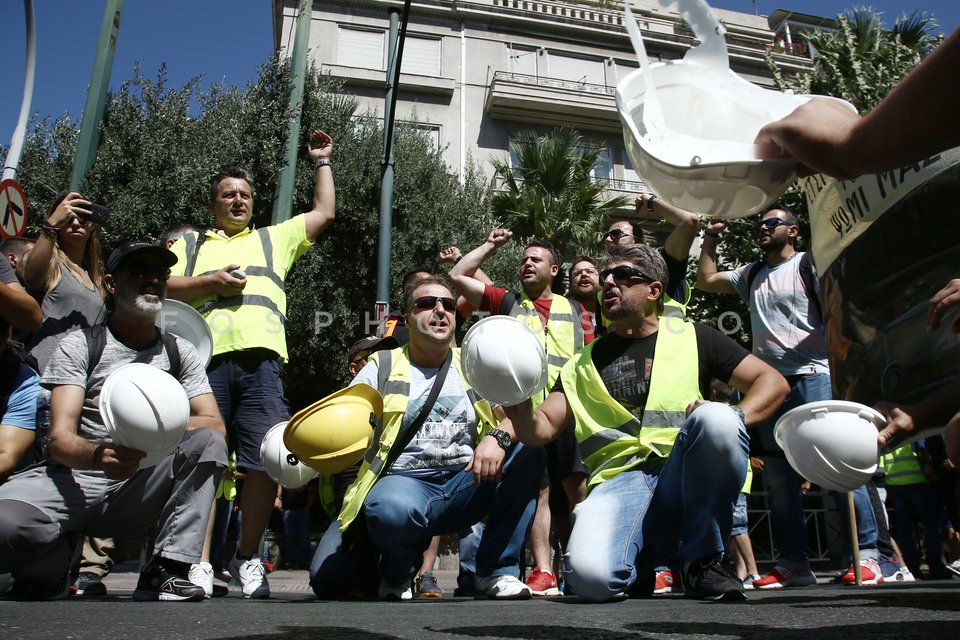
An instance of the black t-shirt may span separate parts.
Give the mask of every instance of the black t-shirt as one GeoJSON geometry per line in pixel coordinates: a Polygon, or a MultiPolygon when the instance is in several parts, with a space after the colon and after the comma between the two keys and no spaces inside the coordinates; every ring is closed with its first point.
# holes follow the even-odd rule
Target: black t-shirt
{"type": "MultiPolygon", "coordinates": [[[[611,333],[596,341],[592,354],[592,360],[611,396],[641,421],[646,403],[655,353],[657,333],[638,339],[628,339],[611,333]]],[[[699,355],[699,384],[701,395],[709,399],[711,382],[715,378],[728,383],[734,370],[749,353],[740,345],[714,328],[698,323],[694,323],[699,355]]],[[[563,392],[562,381],[559,377],[553,390],[563,392]]]]}

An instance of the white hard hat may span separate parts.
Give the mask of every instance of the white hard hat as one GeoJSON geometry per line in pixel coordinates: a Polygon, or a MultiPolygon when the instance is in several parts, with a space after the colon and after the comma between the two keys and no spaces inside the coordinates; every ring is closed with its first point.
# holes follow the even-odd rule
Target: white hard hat
{"type": "Polygon", "coordinates": [[[260,454],[261,462],[270,478],[284,487],[294,489],[302,487],[318,475],[317,471],[303,464],[285,445],[283,441],[284,431],[287,425],[287,420],[275,425],[265,434],[260,447],[260,454]]]}
{"type": "Polygon", "coordinates": [[[461,348],[461,365],[467,383],[481,396],[492,403],[510,406],[518,404],[542,390],[547,384],[548,373],[545,347],[537,333],[522,321],[510,316],[499,315],[486,317],[473,325],[465,335],[461,348]]]}
{"type": "Polygon", "coordinates": [[[104,425],[114,443],[146,452],[147,456],[140,463],[140,468],[146,468],[154,465],[175,450],[181,439],[190,416],[190,404],[185,390],[174,377],[162,370],[145,363],[131,363],[114,370],[105,380],[99,396],[99,407],[104,425]]]}
{"type": "Polygon", "coordinates": [[[624,129],[625,144],[634,168],[654,192],[677,207],[719,218],[739,218],[758,212],[774,202],[795,179],[795,160],[762,160],[754,141],[761,127],[786,116],[811,98],[758,87],[730,70],[723,28],[703,0],[680,1],[678,11],[702,43],[688,51],[682,60],[648,64],[642,37],[627,3],[626,12],[627,29],[642,66],[619,82],[614,96],[624,129]]]}
{"type": "Polygon", "coordinates": [[[784,451],[788,462],[803,477],[825,488],[838,491],[851,491],[863,485],[876,470],[878,456],[877,431],[887,423],[881,413],[861,403],[837,400],[829,400],[808,403],[787,412],[776,423],[774,433],[776,441],[784,451]]]}
{"type": "Polygon", "coordinates": [[[190,305],[180,301],[167,298],[155,320],[155,324],[161,331],[175,335],[193,344],[196,349],[205,368],[209,364],[213,348],[213,337],[210,327],[202,315],[190,305]]]}

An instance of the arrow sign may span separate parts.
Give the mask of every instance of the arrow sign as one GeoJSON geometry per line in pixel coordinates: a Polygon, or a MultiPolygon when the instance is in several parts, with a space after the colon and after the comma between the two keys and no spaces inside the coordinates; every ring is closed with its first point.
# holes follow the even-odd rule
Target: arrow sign
{"type": "Polygon", "coordinates": [[[25,232],[28,212],[27,200],[23,188],[14,180],[8,179],[0,182],[0,235],[4,239],[21,236],[25,232]]]}

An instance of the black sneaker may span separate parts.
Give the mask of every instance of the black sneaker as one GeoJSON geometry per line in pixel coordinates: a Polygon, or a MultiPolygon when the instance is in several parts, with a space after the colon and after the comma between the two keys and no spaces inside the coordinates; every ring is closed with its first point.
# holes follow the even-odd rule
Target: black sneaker
{"type": "Polygon", "coordinates": [[[81,572],[74,583],[72,589],[76,596],[97,597],[102,597],[107,595],[107,589],[100,576],[90,572],[81,572]]]}
{"type": "Polygon", "coordinates": [[[135,592],[132,599],[140,601],[179,601],[196,602],[205,600],[205,593],[203,588],[173,573],[159,561],[150,561],[140,575],[135,592]]]}
{"type": "Polygon", "coordinates": [[[743,601],[747,599],[741,581],[731,574],[716,560],[710,558],[689,563],[682,572],[685,597],[716,601],[743,601]]]}

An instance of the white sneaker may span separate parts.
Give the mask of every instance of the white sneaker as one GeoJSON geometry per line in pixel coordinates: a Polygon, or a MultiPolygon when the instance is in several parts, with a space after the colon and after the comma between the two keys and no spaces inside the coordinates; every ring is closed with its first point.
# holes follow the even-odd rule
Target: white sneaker
{"type": "Polygon", "coordinates": [[[528,599],[532,597],[532,593],[529,587],[522,582],[516,577],[509,575],[496,575],[485,577],[477,577],[475,584],[475,599],[528,599]]]}
{"type": "Polygon", "coordinates": [[[214,574],[211,563],[201,562],[196,564],[192,564],[187,575],[188,580],[194,584],[202,587],[204,591],[206,600],[212,597],[214,574]]]}
{"type": "Polygon", "coordinates": [[[960,559],[957,559],[945,566],[951,572],[960,577],[960,559]]]}
{"type": "Polygon", "coordinates": [[[898,571],[894,575],[892,578],[894,581],[901,582],[913,582],[917,581],[913,573],[906,567],[900,567],[898,571]]]}
{"type": "Polygon", "coordinates": [[[400,601],[413,599],[413,594],[412,589],[409,585],[405,586],[391,586],[382,580],[378,588],[378,595],[381,600],[398,600],[400,601]]]}
{"type": "Polygon", "coordinates": [[[742,580],[743,588],[749,590],[755,589],[754,584],[753,586],[754,581],[760,580],[761,576],[757,574],[748,575],[742,580]]]}
{"type": "Polygon", "coordinates": [[[259,558],[242,561],[235,556],[228,564],[227,568],[230,574],[241,587],[244,598],[261,599],[269,598],[270,590],[265,569],[259,558]]]}

